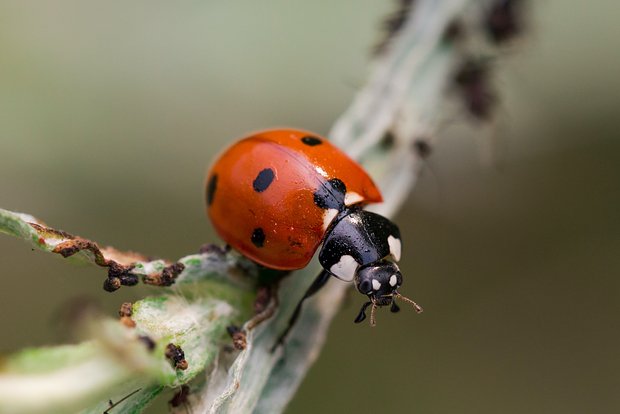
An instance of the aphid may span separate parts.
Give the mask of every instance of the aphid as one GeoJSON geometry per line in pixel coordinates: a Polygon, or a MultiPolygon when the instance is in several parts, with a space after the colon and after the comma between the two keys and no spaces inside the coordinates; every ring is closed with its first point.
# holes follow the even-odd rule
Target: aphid
{"type": "Polygon", "coordinates": [[[232,325],[227,327],[227,332],[231,337],[233,341],[233,345],[235,349],[240,350],[244,350],[247,346],[247,339],[245,331],[237,326],[232,325]]]}
{"type": "Polygon", "coordinates": [[[485,15],[484,24],[485,30],[490,40],[498,44],[505,43],[511,40],[520,34],[523,29],[522,14],[523,0],[495,0],[485,15]]]}
{"type": "Polygon", "coordinates": [[[428,158],[431,154],[432,152],[432,148],[430,144],[427,139],[421,138],[414,140],[413,147],[413,148],[415,152],[420,158],[424,159],[428,158]]]}
{"type": "Polygon", "coordinates": [[[172,343],[169,343],[166,348],[165,353],[166,358],[170,360],[173,364],[176,369],[185,370],[188,368],[188,364],[185,358],[185,354],[181,347],[176,345],[172,343]]]}
{"type": "Polygon", "coordinates": [[[126,326],[130,328],[132,328],[136,326],[136,324],[131,317],[133,313],[132,304],[133,303],[128,302],[124,302],[121,306],[119,310],[119,315],[121,323],[126,326]]]}
{"type": "Polygon", "coordinates": [[[450,22],[447,26],[444,32],[442,40],[448,43],[453,43],[457,41],[462,38],[465,34],[465,28],[463,23],[460,20],[456,19],[450,22]]]}
{"type": "Polygon", "coordinates": [[[467,58],[459,67],[454,77],[454,82],[458,88],[464,104],[470,115],[479,120],[488,120],[492,115],[493,110],[497,101],[497,98],[490,81],[490,74],[488,62],[483,59],[467,58]]]}

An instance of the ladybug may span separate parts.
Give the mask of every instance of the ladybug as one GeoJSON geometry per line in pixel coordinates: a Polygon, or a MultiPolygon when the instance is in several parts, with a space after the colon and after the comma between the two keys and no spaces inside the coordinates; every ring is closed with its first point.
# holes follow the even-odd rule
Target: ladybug
{"type": "Polygon", "coordinates": [[[385,217],[362,209],[365,205],[382,201],[381,193],[364,169],[326,139],[310,132],[292,129],[272,129],[255,133],[238,141],[219,155],[208,172],[206,183],[207,212],[218,234],[232,247],[253,261],[267,268],[288,271],[305,267],[311,259],[320,245],[319,261],[323,269],[301,300],[292,317],[287,332],[298,317],[303,301],[320,289],[333,276],[344,281],[353,281],[358,291],[368,297],[355,320],[357,324],[366,318],[366,309],[371,306],[371,326],[375,325],[374,313],[377,307],[390,306],[393,313],[399,310],[393,298],[398,298],[412,304],[418,313],[422,310],[416,303],[400,294],[398,290],[402,284],[402,275],[396,263],[401,258],[401,236],[398,227],[385,217]]]}

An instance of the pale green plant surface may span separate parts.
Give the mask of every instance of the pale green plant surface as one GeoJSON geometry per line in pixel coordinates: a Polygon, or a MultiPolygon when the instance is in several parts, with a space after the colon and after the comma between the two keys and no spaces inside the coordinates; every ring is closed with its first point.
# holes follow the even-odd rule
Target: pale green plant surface
{"type": "MultiPolygon", "coordinates": [[[[253,296],[251,279],[256,276],[255,267],[233,253],[227,255],[217,252],[186,256],[179,260],[186,266],[175,282],[175,292],[192,292],[185,295],[173,292],[162,296],[148,297],[133,304],[133,319],[138,326],[131,330],[112,320],[94,322],[88,328],[92,340],[76,345],[25,350],[11,357],[4,363],[0,383],[0,408],[2,412],[61,412],[74,411],[94,401],[104,401],[91,412],[102,412],[107,408],[109,396],[118,395],[117,400],[138,388],[142,389],[123,405],[128,412],[136,412],[158,394],[165,387],[176,387],[191,380],[213,362],[217,356],[228,325],[248,319],[253,296]],[[164,356],[165,345],[172,342],[185,350],[188,370],[175,370],[164,356]],[[144,335],[152,339],[158,344],[152,352],[138,338],[144,335]],[[36,399],[31,395],[37,389],[36,399]]],[[[23,238],[37,248],[51,252],[62,243],[74,240],[73,236],[44,227],[40,221],[31,216],[0,209],[0,232],[23,238]]],[[[166,265],[162,259],[150,262],[138,262],[132,270],[136,275],[144,276],[162,271],[166,265]]],[[[81,259],[96,263],[98,255],[87,250],[75,255],[81,259]]],[[[110,259],[102,253],[101,258],[110,259]]]]}

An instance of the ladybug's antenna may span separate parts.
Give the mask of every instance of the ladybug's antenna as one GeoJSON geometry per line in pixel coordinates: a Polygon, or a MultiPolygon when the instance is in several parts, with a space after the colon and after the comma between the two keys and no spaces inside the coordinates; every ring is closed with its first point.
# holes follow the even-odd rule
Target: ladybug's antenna
{"type": "MultiPolygon", "coordinates": [[[[370,298],[370,301],[363,304],[361,308],[359,313],[354,322],[356,323],[360,323],[366,319],[366,314],[365,312],[368,307],[371,307],[370,318],[370,326],[375,328],[376,324],[376,311],[380,305],[377,302],[375,298],[370,298]]],[[[394,292],[390,295],[386,295],[382,297],[389,297],[398,298],[412,305],[417,313],[421,313],[423,311],[422,307],[412,300],[404,296],[397,292],[394,292]]],[[[391,312],[398,312],[399,308],[393,300],[389,302],[391,302],[391,312]]]]}
{"type": "Polygon", "coordinates": [[[373,300],[372,304],[370,318],[370,325],[371,327],[375,327],[376,325],[375,313],[377,308],[377,306],[375,302],[373,300]]]}
{"type": "Polygon", "coordinates": [[[417,313],[421,313],[423,312],[423,308],[414,301],[404,296],[397,292],[394,292],[394,296],[412,305],[417,313]]]}

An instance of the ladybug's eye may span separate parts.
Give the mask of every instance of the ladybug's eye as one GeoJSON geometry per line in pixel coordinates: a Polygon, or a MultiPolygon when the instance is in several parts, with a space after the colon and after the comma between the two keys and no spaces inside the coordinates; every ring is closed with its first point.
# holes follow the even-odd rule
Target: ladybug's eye
{"type": "Polygon", "coordinates": [[[371,289],[371,282],[368,280],[363,280],[359,285],[358,290],[363,293],[365,294],[370,293],[371,289]]]}

